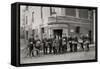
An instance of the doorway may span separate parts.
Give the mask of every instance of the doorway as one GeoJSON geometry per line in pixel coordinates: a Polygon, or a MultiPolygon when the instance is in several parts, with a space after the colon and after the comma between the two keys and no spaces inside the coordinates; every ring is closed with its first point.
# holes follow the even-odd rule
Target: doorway
{"type": "Polygon", "coordinates": [[[53,29],[54,35],[55,39],[57,37],[55,36],[62,37],[62,29],[55,29],[54,31],[53,29]]]}

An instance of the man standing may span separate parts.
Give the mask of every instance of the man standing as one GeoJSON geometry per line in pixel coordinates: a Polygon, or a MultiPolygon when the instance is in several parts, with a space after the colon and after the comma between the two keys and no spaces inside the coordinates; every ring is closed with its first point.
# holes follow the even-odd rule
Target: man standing
{"type": "Polygon", "coordinates": [[[59,53],[62,53],[62,38],[60,36],[59,43],[59,53]]]}
{"type": "Polygon", "coordinates": [[[29,47],[29,56],[32,56],[33,44],[32,38],[29,38],[28,42],[29,41],[28,49],[29,47]]]}
{"type": "Polygon", "coordinates": [[[83,39],[80,37],[78,41],[81,46],[82,50],[84,50],[83,43],[83,39]]]}
{"type": "Polygon", "coordinates": [[[37,39],[36,42],[36,47],[35,47],[37,50],[37,55],[40,56],[40,55],[41,43],[39,39],[37,39]]]}
{"type": "Polygon", "coordinates": [[[48,43],[49,47],[49,54],[53,53],[52,52],[52,39],[50,38],[48,43]]]}
{"type": "Polygon", "coordinates": [[[64,54],[66,51],[66,46],[67,48],[66,43],[66,39],[64,37],[62,40],[62,50],[64,54]]]}
{"type": "Polygon", "coordinates": [[[87,51],[89,51],[89,43],[90,43],[88,38],[87,36],[84,42],[85,46],[87,47],[87,51]]]}
{"type": "Polygon", "coordinates": [[[74,51],[72,49],[72,37],[69,37],[68,40],[70,48],[70,52],[74,51]]]}
{"type": "Polygon", "coordinates": [[[53,39],[53,53],[55,56],[56,52],[56,39],[53,39]]]}
{"type": "Polygon", "coordinates": [[[43,48],[43,52],[45,55],[45,39],[42,40],[43,48]]]}
{"type": "Polygon", "coordinates": [[[57,36],[53,41],[53,52],[54,54],[58,54],[58,53],[59,47],[58,49],[59,45],[59,42],[57,36]]]}
{"type": "Polygon", "coordinates": [[[46,37],[45,41],[44,50],[44,54],[47,54],[48,50],[48,39],[46,37]]]}
{"type": "Polygon", "coordinates": [[[77,37],[74,37],[74,51],[77,52],[77,37]]]}

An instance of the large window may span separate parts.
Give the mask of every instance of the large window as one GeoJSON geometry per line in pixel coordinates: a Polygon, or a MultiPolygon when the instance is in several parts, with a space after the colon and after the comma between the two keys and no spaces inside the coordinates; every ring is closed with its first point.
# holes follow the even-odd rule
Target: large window
{"type": "Polygon", "coordinates": [[[93,19],[93,10],[89,9],[89,14],[88,15],[89,19],[93,19]]]}
{"type": "Polygon", "coordinates": [[[79,17],[82,18],[88,19],[88,9],[79,9],[79,17]]]}
{"type": "Polygon", "coordinates": [[[30,7],[26,6],[26,10],[30,9],[28,8],[30,7]]]}
{"type": "Polygon", "coordinates": [[[74,8],[65,8],[65,14],[69,16],[76,16],[76,9],[74,8]]]}
{"type": "Polygon", "coordinates": [[[50,15],[53,16],[51,15],[56,14],[55,7],[50,7],[50,15]]]}
{"type": "Polygon", "coordinates": [[[32,22],[34,22],[34,12],[32,12],[32,22]]]}

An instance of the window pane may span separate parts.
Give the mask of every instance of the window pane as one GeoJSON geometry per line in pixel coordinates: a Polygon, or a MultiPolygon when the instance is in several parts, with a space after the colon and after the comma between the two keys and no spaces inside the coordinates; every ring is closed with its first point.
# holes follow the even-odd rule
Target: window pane
{"type": "Polygon", "coordinates": [[[74,8],[66,8],[65,10],[65,14],[71,16],[76,16],[76,9],[74,8]]]}
{"type": "Polygon", "coordinates": [[[79,17],[82,18],[83,18],[87,19],[88,17],[88,9],[79,9],[79,17]]]}
{"type": "Polygon", "coordinates": [[[55,7],[50,7],[50,15],[56,14],[55,7]]]}

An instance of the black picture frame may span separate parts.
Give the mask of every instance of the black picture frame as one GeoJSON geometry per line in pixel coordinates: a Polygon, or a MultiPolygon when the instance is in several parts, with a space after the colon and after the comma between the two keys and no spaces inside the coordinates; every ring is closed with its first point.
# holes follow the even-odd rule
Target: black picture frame
{"type": "Polygon", "coordinates": [[[98,31],[97,26],[97,18],[98,20],[97,15],[98,15],[97,12],[98,11],[97,7],[83,6],[79,6],[65,5],[50,4],[35,3],[31,3],[21,2],[18,2],[11,4],[11,65],[18,66],[16,67],[23,66],[30,66],[43,65],[47,65],[58,64],[62,64],[77,63],[81,63],[86,62],[84,63],[89,62],[97,62],[98,58],[97,53],[98,49],[97,44],[98,40],[97,42],[97,29],[98,31]],[[71,61],[65,61],[55,62],[51,62],[37,63],[32,63],[20,64],[20,7],[21,5],[32,6],[37,6],[52,7],[58,7],[67,8],[65,7],[75,8],[94,9],[96,13],[95,14],[95,59],[91,60],[85,60],[71,61]]]}

